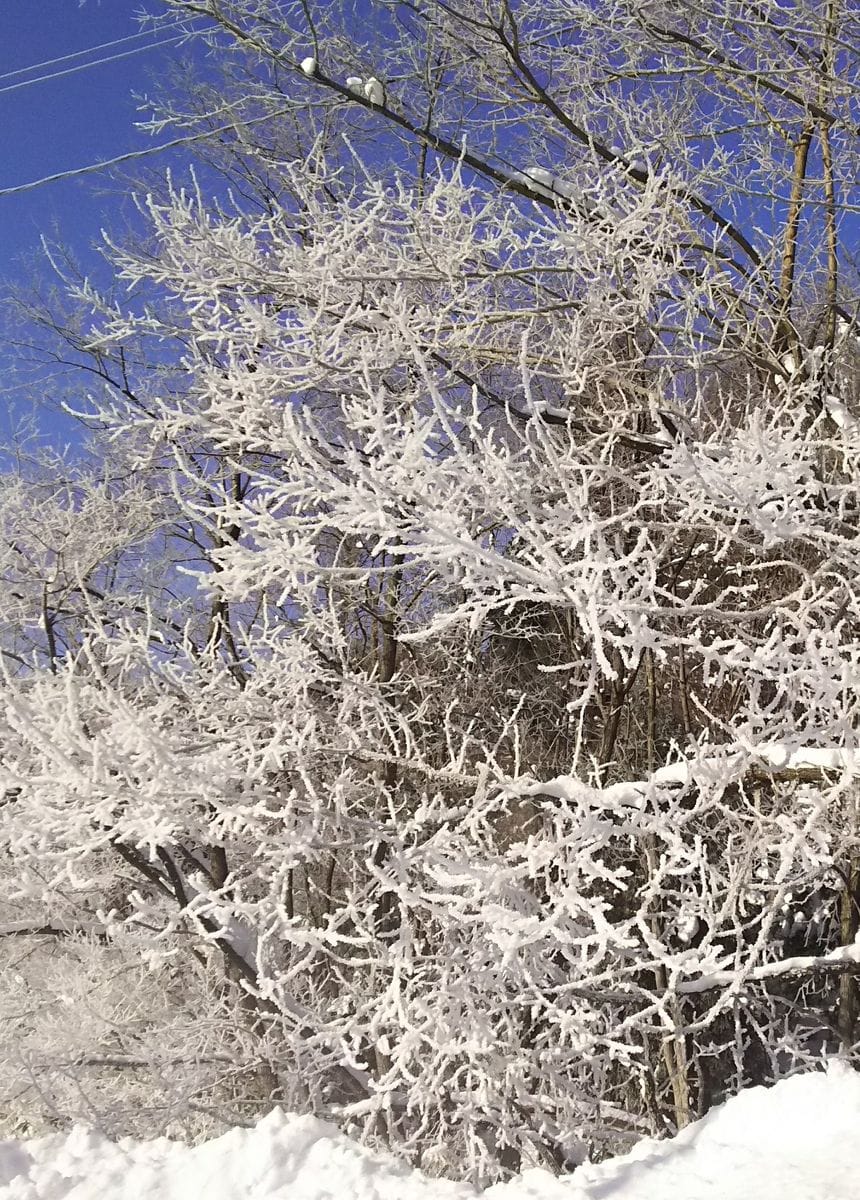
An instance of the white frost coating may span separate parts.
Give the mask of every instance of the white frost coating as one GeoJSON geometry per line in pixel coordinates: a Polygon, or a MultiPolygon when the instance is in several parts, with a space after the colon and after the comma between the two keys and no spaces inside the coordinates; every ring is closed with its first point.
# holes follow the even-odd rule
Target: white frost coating
{"type": "MultiPolygon", "coordinates": [[[[793,975],[805,975],[810,977],[817,973],[825,974],[832,963],[860,963],[860,945],[855,938],[855,943],[837,947],[825,955],[815,956],[794,956],[767,963],[745,970],[723,970],[705,971],[698,978],[680,981],[676,986],[677,993],[687,995],[711,991],[736,985],[741,978],[746,984],[793,975]]],[[[805,922],[794,919],[792,923],[792,932],[802,927],[805,922]]]]}
{"type": "Polygon", "coordinates": [[[658,408],[654,414],[655,432],[649,436],[649,440],[668,446],[672,446],[685,438],[690,433],[684,426],[683,418],[678,415],[658,408]]]}
{"type": "Polygon", "coordinates": [[[218,938],[223,938],[254,972],[257,967],[258,939],[255,929],[238,916],[229,906],[219,902],[218,897],[211,894],[206,887],[202,874],[195,877],[195,882],[186,879],[186,891],[189,897],[188,911],[206,918],[217,926],[218,938]],[[202,885],[199,890],[196,884],[202,885]]]}
{"type": "Polygon", "coordinates": [[[547,417],[563,419],[566,420],[570,418],[571,414],[570,409],[546,403],[534,404],[534,411],[539,414],[547,417]]]}
{"type": "Polygon", "coordinates": [[[773,496],[767,498],[760,503],[759,508],[760,513],[776,517],[784,516],[787,508],[787,502],[785,497],[777,496],[773,496]]]}
{"type": "Polygon", "coordinates": [[[734,768],[746,758],[753,764],[773,772],[788,771],[823,771],[845,773],[853,776],[860,773],[860,752],[834,746],[792,748],[782,743],[762,743],[746,751],[737,751],[724,758],[716,756],[700,760],[696,763],[681,762],[658,769],[652,777],[650,782],[659,786],[669,784],[684,785],[697,774],[718,770],[725,770],[728,764],[734,768]]]}
{"type": "Polygon", "coordinates": [[[311,77],[315,75],[317,68],[317,63],[315,57],[309,56],[302,60],[300,66],[302,71],[306,76],[311,77]]]}
{"type": "Polygon", "coordinates": [[[548,169],[532,166],[523,171],[520,178],[536,190],[552,196],[560,196],[571,200],[578,194],[576,186],[553,174],[548,169]]]}
{"type": "Polygon", "coordinates": [[[860,775],[860,752],[838,747],[813,747],[791,748],[782,743],[763,743],[749,750],[727,747],[725,754],[704,757],[693,761],[682,760],[659,768],[648,779],[617,782],[598,789],[569,774],[544,781],[529,780],[509,786],[504,792],[505,797],[545,796],[571,800],[591,794],[597,804],[612,806],[639,806],[644,796],[653,789],[684,787],[696,779],[703,781],[737,777],[743,770],[745,764],[776,773],[792,771],[826,772],[854,776],[860,775]]]}
{"type": "Polygon", "coordinates": [[[799,366],[797,358],[793,351],[788,351],[780,360],[780,365],[789,378],[795,375],[799,366]]]}
{"type": "Polygon", "coordinates": [[[686,945],[690,943],[696,935],[699,929],[700,921],[694,912],[682,912],[678,916],[676,926],[676,935],[679,941],[682,945],[686,945]]]}
{"type": "MultiPolygon", "coordinates": [[[[697,1055],[724,1043],[710,1009],[728,1010],[746,975],[782,954],[785,897],[834,906],[838,865],[860,845],[844,816],[845,777],[790,780],[784,804],[751,779],[740,804],[724,788],[760,765],[755,743],[781,743],[781,760],[838,744],[860,725],[860,649],[851,627],[860,559],[853,523],[859,480],[847,469],[825,487],[816,470],[821,434],[797,413],[805,380],[774,405],[750,367],[748,406],[734,374],[726,405],[698,389],[705,304],[724,295],[688,282],[675,255],[687,221],[659,179],[628,188],[619,169],[582,178],[583,207],[618,215],[600,223],[529,211],[542,196],[489,206],[452,171],[432,172],[419,196],[407,180],[378,186],[371,166],[335,206],[324,183],[342,169],[325,157],[282,167],[306,210],[307,244],[280,215],[226,213],[182,192],[151,200],[156,257],[116,259],[123,285],[171,289],[189,336],[175,350],[191,386],[146,417],[104,400],[104,419],[130,463],[152,446],[211,445],[249,465],[249,492],[221,496],[177,466],[183,528],[239,528],[242,538],[218,551],[217,593],[250,615],[236,652],[200,665],[194,639],[210,620],[210,572],[199,569],[200,598],[176,624],[146,580],[93,607],[92,659],[66,655],[56,670],[5,678],[0,786],[16,797],[3,803],[0,850],[25,856],[88,870],[84,855],[114,861],[117,845],[146,848],[148,875],[169,889],[166,848],[225,846],[233,878],[202,901],[235,950],[259,937],[259,989],[276,1004],[285,1089],[300,1075],[322,1082],[386,1036],[394,1062],[353,1095],[367,1118],[400,1104],[424,1129],[456,1128],[432,1169],[478,1173],[504,1130],[528,1153],[532,1134],[555,1123],[592,1143],[606,1137],[603,1080],[636,1079],[644,1052],[677,984],[735,966],[726,994],[694,1011],[697,1055]],[[566,780],[572,798],[538,802],[504,811],[496,791],[556,773],[555,744],[586,772],[612,687],[630,685],[649,651],[666,698],[657,746],[676,738],[686,761],[666,774],[602,791],[566,780]],[[360,606],[385,575],[376,547],[406,582],[403,669],[411,700],[405,707],[357,654],[331,597],[360,606]],[[634,414],[681,402],[710,415],[695,436],[649,458],[626,453],[634,414]],[[284,904],[284,870],[323,880],[332,846],[345,847],[320,925],[284,904]],[[509,673],[507,639],[547,612],[565,616],[545,634],[561,653],[509,673]],[[498,363],[499,421],[457,374],[456,361],[498,363]],[[666,301],[680,322],[663,351],[626,338],[666,301]],[[500,414],[546,403],[571,412],[574,433],[500,414]],[[377,821],[378,777],[391,765],[411,801],[377,821]],[[686,724],[673,699],[684,651],[702,713],[686,724]],[[395,896],[398,939],[379,936],[379,896],[395,896]],[[303,613],[296,631],[264,607],[255,617],[256,595],[303,613]],[[692,942],[681,946],[675,922],[693,912],[701,924],[692,942]],[[757,507],[778,494],[790,503],[784,516],[757,507]],[[343,531],[350,554],[333,558],[332,531],[343,531]],[[299,397],[326,392],[325,415],[299,397]],[[739,928],[750,952],[734,963],[739,928]],[[538,1004],[535,1020],[521,1020],[524,1001],[538,1004]],[[707,547],[692,564],[688,545],[707,547]]],[[[118,530],[112,489],[92,512],[72,500],[34,525],[29,499],[41,486],[9,499],[5,628],[37,628],[46,578],[75,598],[93,569],[93,532],[106,528],[97,561],[115,562],[165,518],[158,498],[118,530]]],[[[190,950],[188,914],[146,894],[118,933],[130,958],[148,929],[161,956],[190,950]]],[[[117,310],[99,301],[98,345],[177,336],[174,319],[117,310]]],[[[806,1054],[787,1045],[783,999],[750,986],[751,1017],[793,1065],[806,1054]]],[[[616,757],[631,778],[651,774],[637,731],[645,689],[640,675],[616,757]]],[[[109,909],[118,886],[113,864],[93,884],[95,903],[109,909]]],[[[64,915],[67,899],[41,882],[30,901],[64,915]]],[[[416,1123],[396,1115],[388,1128],[417,1146],[416,1123]]],[[[61,1065],[74,1058],[49,1037],[44,1045],[61,1065]]],[[[796,952],[826,953],[834,943],[820,938],[796,952]]],[[[612,1116],[611,1137],[629,1137],[630,1125],[612,1116]]],[[[631,1088],[632,1121],[649,1117],[631,1088]]]]}
{"type": "Polygon", "coordinates": [[[860,327],[858,327],[857,318],[855,313],[855,320],[850,322],[840,315],[837,315],[836,322],[836,331],[838,339],[852,338],[855,348],[860,349],[860,327]]]}
{"type": "Polygon", "coordinates": [[[373,105],[380,107],[384,105],[385,95],[384,85],[376,78],[371,76],[364,85],[364,94],[368,101],[373,105]]]}
{"type": "Polygon", "coordinates": [[[553,176],[549,171],[538,167],[531,167],[522,172],[516,172],[514,178],[524,183],[533,191],[552,199],[556,194],[553,190],[553,176]]]}
{"type": "Polygon", "coordinates": [[[537,167],[529,167],[524,173],[528,179],[545,187],[552,189],[554,177],[551,172],[545,169],[537,167]]]}
{"type": "Polygon", "coordinates": [[[856,428],[857,422],[844,403],[836,395],[828,395],[825,400],[825,407],[828,414],[837,426],[841,429],[848,430],[856,428]]]}
{"type": "Polygon", "coordinates": [[[814,770],[839,771],[854,775],[860,772],[860,753],[839,746],[791,748],[781,743],[764,743],[754,748],[755,757],[774,770],[814,770]]]}
{"type": "Polygon", "coordinates": [[[553,176],[552,187],[555,192],[567,199],[572,199],[578,194],[577,189],[573,184],[557,176],[553,176]]]}
{"type": "Polygon", "coordinates": [[[852,944],[841,946],[829,952],[826,956],[826,961],[851,962],[855,963],[860,962],[860,931],[858,931],[852,944]]]}
{"type": "MultiPolygon", "coordinates": [[[[857,429],[858,423],[840,395],[830,392],[824,396],[824,409],[837,427],[847,432],[857,429]]],[[[799,373],[801,364],[797,353],[793,349],[786,352],[778,361],[783,373],[775,377],[775,382],[778,390],[783,393],[799,373]]],[[[852,326],[841,316],[837,317],[836,328],[837,339],[834,349],[838,351],[843,343],[849,342],[854,349],[860,347],[860,342],[852,333],[852,326]]],[[[808,360],[813,375],[820,366],[825,353],[824,346],[816,346],[799,352],[808,360]]],[[[837,386],[843,373],[837,363],[835,372],[837,386]]]]}
{"type": "Polygon", "coordinates": [[[364,84],[361,77],[353,76],[349,76],[346,80],[346,87],[355,94],[362,95],[364,90],[364,84]]]}

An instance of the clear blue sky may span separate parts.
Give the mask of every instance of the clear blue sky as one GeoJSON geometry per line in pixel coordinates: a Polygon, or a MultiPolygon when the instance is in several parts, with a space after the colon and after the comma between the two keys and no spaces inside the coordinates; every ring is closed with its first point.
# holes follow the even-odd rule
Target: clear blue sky
{"type": "MultiPolygon", "coordinates": [[[[134,126],[143,116],[133,93],[146,93],[171,61],[193,55],[199,63],[202,51],[198,44],[164,45],[127,55],[127,51],[170,38],[173,31],[105,45],[141,32],[137,17],[143,11],[159,11],[156,0],[0,0],[0,190],[170,140],[170,132],[156,138],[134,126]],[[68,71],[87,62],[93,66],[40,81],[37,76],[68,71]],[[91,54],[48,64],[51,60],[91,50],[91,54]],[[125,57],[99,64],[95,60],[121,54],[125,57]]],[[[87,273],[103,279],[108,267],[95,249],[102,228],[117,228],[123,211],[131,207],[115,180],[101,173],[49,184],[17,195],[0,195],[0,293],[6,283],[26,285],[33,274],[39,283],[51,280],[51,270],[41,253],[41,237],[66,243],[87,273]],[[41,260],[33,272],[30,265],[35,255],[41,260]]],[[[56,445],[79,440],[80,428],[54,406],[42,413],[39,396],[52,393],[51,375],[26,364],[15,349],[0,345],[0,442],[31,414],[46,438],[56,445]]],[[[183,166],[193,158],[192,146],[186,153],[156,154],[138,164],[163,169],[183,166]]]]}
{"type": "MultiPolygon", "coordinates": [[[[133,125],[141,117],[132,93],[149,91],[151,78],[171,59],[189,55],[189,46],[166,45],[14,90],[5,90],[41,74],[68,70],[83,62],[125,52],[156,40],[153,35],[98,51],[86,58],[74,59],[23,74],[7,75],[25,67],[140,32],[136,17],[142,10],[158,11],[154,0],[33,0],[0,0],[0,189],[153,144],[153,138],[133,125]]],[[[20,276],[19,256],[37,251],[42,233],[51,235],[56,224],[67,241],[86,258],[85,248],[98,238],[99,229],[119,207],[119,199],[99,192],[98,185],[108,181],[92,175],[79,180],[53,183],[16,196],[0,196],[0,277],[20,276]]],[[[155,165],[159,156],[143,161],[155,165]]]]}

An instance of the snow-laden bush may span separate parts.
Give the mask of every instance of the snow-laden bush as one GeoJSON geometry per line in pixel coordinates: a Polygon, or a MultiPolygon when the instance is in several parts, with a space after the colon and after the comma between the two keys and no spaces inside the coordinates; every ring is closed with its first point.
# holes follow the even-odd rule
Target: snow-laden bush
{"type": "MultiPolygon", "coordinates": [[[[105,298],[88,282],[72,289],[86,327],[75,334],[103,386],[78,397],[75,410],[98,434],[107,482],[72,491],[41,479],[9,484],[4,628],[10,628],[2,721],[3,849],[8,937],[34,950],[31,967],[16,965],[4,1060],[14,1065],[4,1108],[34,1122],[101,1107],[112,1130],[137,1127],[117,1099],[176,1129],[279,1102],[332,1117],[436,1170],[490,1179],[532,1162],[555,1167],[683,1124],[746,1081],[773,1078],[856,1038],[858,615],[856,328],[828,267],[822,321],[800,319],[795,217],[767,252],[708,198],[722,182],[729,212],[746,184],[716,150],[708,163],[685,148],[712,120],[657,92],[639,109],[606,82],[605,126],[657,122],[680,159],[615,149],[574,97],[577,77],[598,97],[597,66],[656,55],[670,71],[695,43],[654,31],[655,14],[611,5],[598,41],[564,49],[529,2],[519,42],[505,20],[472,37],[488,92],[507,86],[524,128],[548,152],[552,127],[571,153],[564,172],[508,161],[483,124],[456,142],[409,116],[418,79],[369,94],[338,82],[324,56],[296,55],[297,87],[329,89],[331,129],[285,163],[243,141],[242,156],[277,173],[278,202],[217,204],[171,184],[140,202],[151,235],[146,250],[108,247],[126,299],[105,298]],[[436,156],[381,165],[344,113],[413,135],[436,156]],[[93,1025],[77,1031],[57,1015],[63,973],[75,1014],[92,988],[93,1025]],[[572,89],[559,101],[523,63],[528,50],[572,89]],[[122,537],[113,507],[131,476],[122,537]],[[27,989],[46,995],[42,1015],[23,1004],[27,989]]],[[[701,19],[717,112],[744,111],[722,25],[701,19]]],[[[224,19],[282,67],[289,42],[268,41],[281,5],[224,19]]],[[[450,46],[457,11],[430,4],[441,46],[450,46]]],[[[836,153],[846,97],[838,94],[825,141],[836,153]]],[[[439,119],[469,124],[451,88],[439,119]]],[[[767,97],[796,115],[797,97],[782,86],[767,97]]]]}

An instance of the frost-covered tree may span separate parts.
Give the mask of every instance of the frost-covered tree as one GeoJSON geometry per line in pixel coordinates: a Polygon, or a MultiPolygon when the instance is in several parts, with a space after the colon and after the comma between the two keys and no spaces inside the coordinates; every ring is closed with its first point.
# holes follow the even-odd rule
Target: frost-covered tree
{"type": "Polygon", "coordinates": [[[8,672],[3,721],[5,885],[17,938],[86,910],[87,962],[149,964],[177,1001],[154,1005],[143,1037],[121,1042],[124,1061],[158,1060],[158,1032],[212,1016],[200,1056],[243,1072],[187,1070],[187,1097],[199,1112],[275,1100],[327,1114],[437,1170],[488,1179],[533,1162],[555,1168],[685,1122],[745,1081],[771,1078],[856,1044],[860,844],[857,814],[858,346],[849,203],[839,189],[856,165],[856,18],[835,6],[617,4],[369,4],[361,31],[334,5],[174,3],[170,15],[206,16],[244,73],[235,144],[215,159],[254,194],[168,185],[140,201],[150,231],[146,248],[109,247],[125,301],[77,284],[89,356],[157,363],[140,388],[100,377],[76,410],[157,494],[160,526],[196,548],[160,590],[143,578],[124,615],[110,616],[110,587],[76,608],[75,639],[37,654],[8,672]]]}

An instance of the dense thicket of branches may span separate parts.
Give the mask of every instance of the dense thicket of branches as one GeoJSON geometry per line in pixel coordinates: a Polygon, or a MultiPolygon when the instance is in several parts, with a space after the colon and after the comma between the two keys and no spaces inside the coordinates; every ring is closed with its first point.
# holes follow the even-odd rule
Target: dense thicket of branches
{"type": "Polygon", "coordinates": [[[857,321],[858,19],[834,0],[804,4],[369,0],[356,12],[330,2],[166,0],[164,16],[202,18],[224,78],[165,95],[155,123],[237,125],[208,149],[193,185],[156,184],[141,201],[146,243],[107,247],[123,290],[108,296],[67,272],[68,317],[33,300],[18,308],[41,355],[82,368],[72,406],[91,436],[89,465],[48,462],[4,477],[3,952],[17,985],[5,997],[6,1112],[31,1122],[85,1114],[117,1129],[190,1128],[278,1101],[329,1115],[433,1169],[487,1180],[533,1162],[556,1168],[685,1123],[743,1083],[770,1079],[857,1044],[860,851],[857,808],[860,536],[860,340],[857,321]],[[85,1031],[67,1017],[86,1002],[93,1017],[85,1031]]]}

